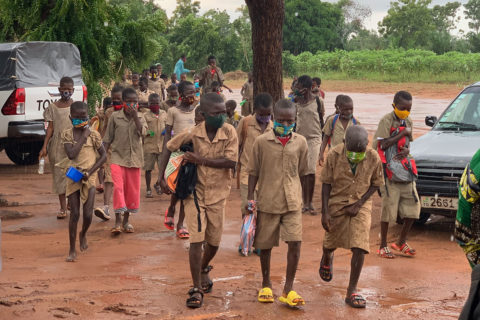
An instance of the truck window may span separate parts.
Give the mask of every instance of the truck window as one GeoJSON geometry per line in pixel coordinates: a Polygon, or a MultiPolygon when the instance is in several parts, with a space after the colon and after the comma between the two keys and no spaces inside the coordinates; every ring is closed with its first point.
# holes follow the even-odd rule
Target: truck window
{"type": "Polygon", "coordinates": [[[459,95],[441,117],[435,129],[475,129],[480,122],[480,87],[472,87],[467,89],[459,95]]]}

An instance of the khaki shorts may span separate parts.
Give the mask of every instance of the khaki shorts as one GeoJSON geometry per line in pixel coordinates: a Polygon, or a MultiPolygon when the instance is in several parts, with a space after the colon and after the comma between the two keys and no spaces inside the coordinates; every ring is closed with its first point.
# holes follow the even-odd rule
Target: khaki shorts
{"type": "Polygon", "coordinates": [[[295,211],[282,214],[274,214],[262,212],[258,212],[257,217],[254,245],[255,249],[269,249],[279,245],[279,240],[280,236],[284,242],[302,241],[302,215],[301,211],[295,211]]]}
{"type": "Polygon", "coordinates": [[[225,211],[226,199],[211,205],[206,206],[203,201],[198,201],[200,209],[201,231],[198,231],[198,212],[194,202],[193,196],[191,196],[184,200],[185,216],[186,221],[190,235],[190,243],[197,243],[205,241],[212,246],[219,246],[221,241],[225,216],[225,211]]]}
{"type": "Polygon", "coordinates": [[[315,174],[318,162],[319,155],[321,144],[321,139],[319,138],[315,138],[313,139],[307,139],[308,151],[308,167],[307,165],[308,170],[307,174],[315,174]]]}
{"type": "Polygon", "coordinates": [[[155,165],[157,162],[157,166],[160,167],[161,154],[157,153],[144,153],[144,168],[142,168],[146,171],[152,171],[155,169],[155,165]]]}
{"type": "Polygon", "coordinates": [[[368,253],[369,251],[369,237],[371,222],[371,209],[362,207],[359,212],[354,218],[346,215],[332,216],[330,222],[330,232],[326,232],[324,237],[323,248],[330,249],[342,248],[347,249],[358,248],[363,250],[368,253]]]}
{"type": "Polygon", "coordinates": [[[401,219],[406,218],[419,219],[421,207],[415,183],[396,183],[386,179],[386,186],[381,187],[382,201],[382,210],[381,221],[391,223],[396,221],[398,214],[401,219]],[[388,196],[385,188],[385,187],[388,189],[388,196]],[[417,201],[414,200],[416,196],[417,201]]]}

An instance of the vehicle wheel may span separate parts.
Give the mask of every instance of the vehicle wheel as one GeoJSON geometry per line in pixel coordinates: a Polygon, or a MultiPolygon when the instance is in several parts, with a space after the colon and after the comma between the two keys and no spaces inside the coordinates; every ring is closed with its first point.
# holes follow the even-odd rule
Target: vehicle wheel
{"type": "Polygon", "coordinates": [[[431,214],[429,213],[421,212],[420,215],[419,219],[415,222],[415,224],[420,225],[424,225],[428,220],[431,214]]]}
{"type": "Polygon", "coordinates": [[[42,142],[26,142],[22,143],[12,144],[6,146],[5,150],[8,157],[11,161],[18,165],[32,165],[38,163],[38,156],[43,144],[42,142]]]}

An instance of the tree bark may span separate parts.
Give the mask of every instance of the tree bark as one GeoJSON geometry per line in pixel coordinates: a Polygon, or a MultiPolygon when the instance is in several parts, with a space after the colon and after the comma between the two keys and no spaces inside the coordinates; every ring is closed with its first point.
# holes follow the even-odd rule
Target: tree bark
{"type": "Polygon", "coordinates": [[[282,53],[283,44],[282,35],[283,24],[285,13],[283,0],[245,0],[248,7],[252,28],[253,69],[254,91],[254,96],[262,92],[267,92],[271,94],[275,102],[284,97],[283,84],[282,53]]]}

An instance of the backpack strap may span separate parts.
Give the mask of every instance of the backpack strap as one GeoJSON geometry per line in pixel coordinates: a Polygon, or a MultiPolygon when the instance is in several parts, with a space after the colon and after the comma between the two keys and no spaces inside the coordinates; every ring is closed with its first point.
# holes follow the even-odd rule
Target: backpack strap
{"type": "Polygon", "coordinates": [[[331,127],[331,135],[328,139],[328,146],[331,147],[331,138],[333,135],[333,134],[335,127],[337,120],[338,122],[339,114],[335,114],[337,115],[334,115],[331,127]]]}

